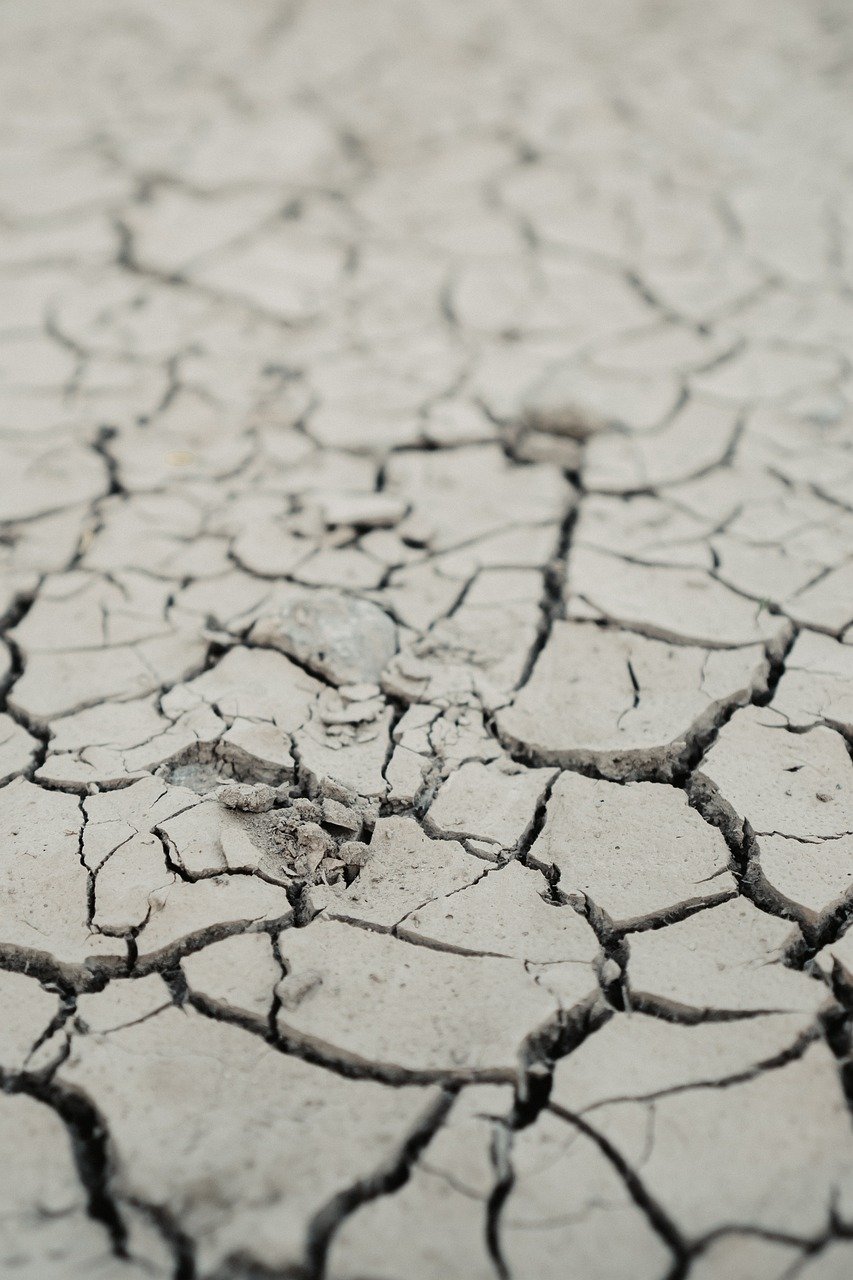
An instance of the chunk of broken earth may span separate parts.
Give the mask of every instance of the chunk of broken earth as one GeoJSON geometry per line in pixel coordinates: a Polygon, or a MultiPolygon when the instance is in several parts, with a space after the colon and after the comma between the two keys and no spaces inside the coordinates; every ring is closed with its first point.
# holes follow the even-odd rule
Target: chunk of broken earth
{"type": "Polygon", "coordinates": [[[265,923],[283,928],[291,922],[293,915],[285,889],[250,875],[220,875],[190,883],[174,878],[170,884],[151,893],[150,914],[138,935],[138,965],[143,971],[164,964],[166,957],[183,955],[219,937],[246,931],[265,923]]]}
{"type": "Polygon", "coordinates": [[[168,582],[128,570],[117,570],[108,577],[77,568],[66,573],[47,575],[32,606],[21,621],[8,633],[26,658],[37,653],[87,650],[102,645],[107,651],[117,645],[134,645],[169,634],[170,625],[166,618],[166,604],[170,589],[168,582]]]}
{"type": "Polygon", "coordinates": [[[822,576],[815,582],[790,597],[785,603],[786,610],[796,623],[840,637],[843,633],[847,632],[853,620],[853,564],[848,560],[822,576]]]}
{"type": "Polygon", "coordinates": [[[591,768],[615,779],[638,777],[668,778],[687,758],[692,743],[713,728],[727,709],[744,703],[766,687],[768,664],[762,647],[754,646],[733,650],[710,650],[696,646],[675,645],[585,623],[556,621],[530,677],[509,706],[496,712],[499,736],[516,751],[539,763],[591,768]]]}
{"type": "Polygon", "coordinates": [[[274,956],[269,934],[262,932],[238,934],[214,943],[182,958],[181,967],[191,992],[206,999],[223,1008],[232,1016],[246,1015],[265,1019],[272,1006],[275,985],[281,976],[281,969],[274,956]]]}
{"type": "Polygon", "coordinates": [[[231,649],[212,667],[193,680],[173,687],[163,696],[161,704],[165,714],[171,717],[205,704],[214,708],[225,721],[240,719],[274,724],[289,734],[305,722],[312,706],[324,686],[281,653],[239,645],[231,649]]]}
{"type": "Polygon", "coordinates": [[[297,797],[285,808],[278,811],[272,830],[272,837],[279,852],[286,858],[293,873],[303,879],[338,880],[345,866],[355,868],[365,863],[367,847],[357,841],[345,838],[361,833],[365,816],[351,799],[349,804],[327,797],[315,801],[304,797],[297,797]]]}
{"type": "Polygon", "coordinates": [[[402,539],[427,545],[434,551],[445,550],[506,530],[508,512],[514,524],[534,526],[561,520],[574,491],[556,466],[536,464],[521,468],[509,461],[498,443],[447,450],[393,452],[386,462],[386,491],[398,494],[411,504],[412,510],[397,528],[402,539]]]}
{"type": "Polygon", "coordinates": [[[278,796],[277,790],[266,784],[231,783],[220,786],[214,795],[221,805],[228,809],[252,813],[266,812],[272,808],[278,796]]]}
{"type": "Polygon", "coordinates": [[[222,735],[216,749],[216,756],[222,760],[224,768],[238,777],[250,778],[274,786],[279,786],[292,779],[294,766],[289,736],[270,723],[259,723],[237,718],[222,735]]]}
{"type": "Polygon", "coordinates": [[[28,769],[39,748],[39,741],[30,734],[9,716],[3,712],[0,716],[0,785],[28,769]]]}
{"type": "Polygon", "coordinates": [[[644,564],[684,565],[711,568],[715,561],[709,540],[715,527],[715,518],[683,508],[668,497],[639,494],[623,498],[592,494],[585,498],[579,513],[571,544],[571,556],[588,549],[644,564]]]}
{"type": "Polygon", "coordinates": [[[258,619],[249,635],[251,643],[279,649],[336,685],[352,685],[377,682],[382,671],[397,650],[397,628],[388,614],[369,601],[330,590],[319,590],[282,606],[275,615],[258,619]]]}
{"type": "Polygon", "coordinates": [[[342,843],[338,850],[338,855],[346,866],[360,868],[366,865],[372,855],[370,846],[362,841],[350,840],[342,843]]]}
{"type": "Polygon", "coordinates": [[[137,698],[191,677],[204,663],[207,645],[199,636],[176,631],[133,644],[115,645],[100,650],[97,664],[93,663],[91,652],[86,650],[34,654],[27,662],[25,672],[9,695],[9,705],[32,723],[44,725],[55,718],[96,705],[107,699],[137,698]]]}
{"type": "Polygon", "coordinates": [[[559,873],[558,889],[568,895],[579,894],[604,912],[618,929],[627,929],[701,903],[711,903],[736,894],[735,880],[728,869],[729,852],[722,834],[690,807],[686,794],[669,786],[652,783],[617,783],[592,779],[566,771],[556,782],[548,802],[545,825],[530,850],[530,861],[546,870],[555,867],[559,873]]]}
{"type": "Polygon", "coordinates": [[[146,699],[114,704],[108,703],[52,721],[48,757],[36,776],[53,785],[82,790],[91,785],[112,787],[152,772],[204,795],[224,777],[240,776],[242,769],[264,781],[277,781],[293,774],[289,738],[270,724],[258,725],[236,720],[230,729],[211,707],[202,704],[171,719],[160,714],[151,695],[146,699]]]}
{"type": "Polygon", "coordinates": [[[501,758],[503,753],[493,734],[486,724],[483,710],[478,707],[451,705],[435,718],[429,731],[430,753],[433,749],[441,760],[445,770],[456,768],[473,759],[485,762],[501,758]]]}
{"type": "Polygon", "coordinates": [[[383,689],[407,701],[430,702],[445,706],[466,704],[492,708],[503,706],[522,678],[541,620],[542,575],[539,571],[519,570],[515,571],[485,571],[451,616],[438,619],[430,630],[412,640],[388,666],[383,676],[383,689]],[[517,576],[524,580],[524,587],[515,596],[517,576]],[[508,599],[501,598],[505,589],[508,599]]]}
{"type": "Polygon", "coordinates": [[[355,728],[369,724],[380,716],[385,709],[386,704],[377,687],[375,696],[356,698],[347,696],[344,689],[338,692],[329,689],[323,690],[318,699],[318,717],[325,726],[351,726],[355,728]]]}
{"type": "Polygon", "coordinates": [[[117,954],[115,941],[102,939],[88,923],[88,872],[80,862],[79,841],[83,818],[77,797],[51,792],[20,778],[0,789],[0,937],[7,957],[21,957],[29,967],[39,958],[60,967],[84,964],[88,957],[117,954]]]}
{"type": "Polygon", "coordinates": [[[172,1004],[169,990],[159,973],[153,973],[143,977],[131,978],[115,978],[102,990],[89,993],[81,993],[76,1000],[75,1030],[83,1034],[106,1034],[146,1018],[172,1004]]]}
{"type": "Polygon", "coordinates": [[[797,729],[806,729],[823,723],[853,737],[853,646],[840,643],[831,637],[804,631],[797,638],[785,662],[785,668],[770,705],[783,722],[797,729]]]}
{"type": "Polygon", "coordinates": [[[380,696],[381,690],[379,684],[367,683],[341,685],[338,691],[341,698],[347,703],[362,702],[374,699],[380,696]]]}
{"type": "Polygon", "coordinates": [[[390,528],[397,524],[406,514],[406,504],[402,499],[386,493],[349,493],[337,491],[326,493],[314,493],[306,501],[307,507],[318,509],[324,524],[329,527],[351,526],[361,528],[390,528]]]}
{"type": "Polygon", "coordinates": [[[327,797],[322,800],[321,804],[322,820],[325,825],[358,835],[362,827],[362,816],[356,809],[341,802],[327,797]]]}
{"type": "Polygon", "coordinates": [[[293,841],[294,865],[298,876],[313,875],[324,858],[331,854],[336,847],[332,838],[319,824],[312,822],[304,822],[296,830],[293,841]]]}
{"type": "Polygon", "coordinates": [[[791,905],[804,924],[817,923],[845,907],[853,891],[853,835],[824,840],[763,836],[755,840],[755,861],[767,883],[791,905]]]}
{"type": "Polygon", "coordinates": [[[101,866],[95,877],[94,898],[95,908],[91,923],[103,934],[122,936],[141,926],[149,916],[153,896],[174,881],[174,872],[167,866],[162,842],[156,835],[140,833],[131,836],[123,842],[101,866]]]}
{"type": "Polygon", "coordinates": [[[364,722],[326,724],[323,717],[329,715],[329,706],[338,696],[335,691],[327,690],[322,707],[318,703],[304,726],[294,734],[301,774],[312,794],[333,795],[337,787],[354,793],[366,800],[379,800],[387,793],[388,785],[383,773],[390,746],[390,727],[394,711],[388,705],[379,715],[364,722]]]}
{"type": "Polygon", "coordinates": [[[158,823],[157,830],[167,842],[170,858],[192,880],[225,872],[238,873],[254,872],[261,869],[268,878],[281,879],[280,860],[269,857],[274,846],[272,838],[276,816],[234,811],[209,798],[158,823]]]}
{"type": "Polygon", "coordinates": [[[782,653],[793,629],[786,618],[775,615],[721,583],[701,567],[660,564],[644,564],[585,547],[574,548],[569,559],[566,595],[570,612],[577,601],[603,619],[660,640],[724,648],[767,642],[776,657],[782,653]]]}
{"type": "Polygon", "coordinates": [[[58,996],[44,989],[36,979],[19,973],[1,971],[0,976],[0,1024],[4,1028],[0,1045],[0,1069],[12,1073],[26,1069],[29,1058],[39,1039],[48,1029],[59,1010],[58,996]]]}
{"type": "Polygon", "coordinates": [[[541,431],[582,441],[612,425],[625,426],[644,432],[664,421],[677,405],[681,392],[677,380],[670,375],[659,374],[653,378],[601,372],[576,363],[563,363],[549,370],[527,394],[523,407],[523,418],[526,424],[541,431]]]}
{"type": "Polygon", "coordinates": [[[283,829],[291,827],[294,821],[319,821],[322,815],[322,806],[319,802],[306,797],[295,797],[291,802],[289,807],[280,817],[279,824],[283,829]]]}
{"type": "MultiPolygon", "coordinates": [[[[0,1144],[4,1153],[2,1187],[4,1211],[4,1266],[24,1275],[43,1277],[109,1275],[116,1265],[109,1236],[102,1223],[90,1216],[87,1192],[81,1180],[66,1126],[55,1109],[22,1094],[0,1094],[0,1144]]],[[[167,1274],[166,1270],[154,1272],[130,1255],[121,1263],[121,1274],[128,1280],[141,1280],[153,1274],[167,1274]]],[[[151,1252],[152,1258],[157,1256],[156,1245],[151,1252]]]]}
{"type": "Polygon", "coordinates": [[[67,434],[53,433],[49,441],[38,434],[15,432],[3,442],[2,462],[5,479],[4,491],[0,500],[0,521],[22,520],[78,502],[91,502],[107,493],[109,484],[105,461],[84,440],[70,440],[67,434]]]}
{"type": "Polygon", "coordinates": [[[692,396],[667,424],[654,431],[628,434],[615,431],[597,433],[590,439],[585,452],[584,480],[588,491],[610,494],[626,494],[657,489],[699,477],[722,463],[731,449],[740,429],[739,415],[735,410],[692,396]]]}
{"type": "Polygon", "coordinates": [[[394,808],[403,808],[413,806],[430,766],[429,758],[400,746],[396,746],[388,763],[385,768],[385,777],[389,787],[387,799],[394,808]]]}
{"type": "Polygon", "coordinates": [[[743,345],[741,349],[732,353],[731,359],[715,362],[711,368],[697,371],[693,380],[699,394],[736,403],[760,400],[778,401],[831,383],[838,375],[837,356],[828,352],[817,352],[763,342],[759,338],[743,345]]]}
{"type": "Polygon", "coordinates": [[[790,732],[777,724],[771,710],[760,707],[750,707],[738,712],[722,730],[701,763],[696,781],[713,786],[736,828],[746,820],[757,835],[779,835],[806,840],[824,838],[835,839],[853,832],[853,779],[844,737],[830,729],[821,726],[802,733],[790,732]]]}
{"type": "MultiPolygon", "coordinates": [[[[383,566],[354,546],[327,546],[318,549],[302,564],[293,571],[294,579],[308,586],[336,590],[345,583],[348,590],[367,592],[379,587],[385,575],[383,566]]],[[[333,537],[344,541],[345,531],[339,528],[333,537]]]]}
{"type": "Polygon", "coordinates": [[[379,806],[377,801],[367,798],[346,784],[334,778],[326,777],[319,781],[316,794],[319,803],[324,799],[335,800],[359,812],[365,824],[372,829],[373,824],[378,814],[379,806]]]}

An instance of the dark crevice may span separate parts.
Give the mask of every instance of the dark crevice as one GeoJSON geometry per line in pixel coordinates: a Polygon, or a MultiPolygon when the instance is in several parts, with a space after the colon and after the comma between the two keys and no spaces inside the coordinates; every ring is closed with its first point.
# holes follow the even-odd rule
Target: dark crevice
{"type": "Polygon", "coordinates": [[[296,1057],[349,1079],[370,1080],[396,1087],[436,1084],[452,1090],[466,1084],[480,1083],[495,1084],[516,1084],[516,1072],[501,1068],[410,1068],[391,1063],[369,1060],[309,1036],[304,1036],[294,1031],[271,1026],[269,1017],[231,1009],[201,993],[190,990],[185,1001],[204,1016],[236,1026],[262,1039],[283,1054],[296,1057]]]}
{"type": "Polygon", "coordinates": [[[314,1216],[309,1224],[306,1248],[306,1274],[309,1280],[324,1280],[329,1251],[336,1235],[350,1216],[363,1206],[380,1197],[393,1194],[409,1180],[414,1164],[445,1120],[453,1104],[455,1093],[445,1089],[434,1103],[429,1106],[396,1155],[371,1174],[335,1195],[314,1216]]]}
{"type": "Polygon", "coordinates": [[[126,1202],[144,1216],[152,1225],[171,1254],[173,1262],[173,1270],[171,1280],[196,1280],[197,1273],[195,1241],[183,1230],[174,1214],[167,1206],[160,1204],[151,1204],[134,1197],[128,1197],[126,1202]]]}
{"type": "Polygon", "coordinates": [[[535,639],[528,654],[520,677],[515,687],[517,691],[523,688],[529,680],[538,659],[548,641],[555,621],[565,617],[565,604],[564,593],[566,582],[568,557],[579,508],[578,493],[572,497],[568,510],[561,523],[553,556],[544,569],[543,594],[540,603],[540,618],[535,639]]]}
{"type": "Polygon", "coordinates": [[[690,1253],[687,1242],[678,1228],[663,1208],[651,1195],[640,1178],[615,1146],[608,1139],[581,1116],[551,1101],[548,1108],[552,1113],[573,1126],[595,1144],[620,1178],[632,1200],[644,1215],[651,1227],[673,1254],[676,1269],[670,1273],[669,1280],[673,1280],[686,1274],[690,1253]]]}
{"type": "Polygon", "coordinates": [[[0,1070],[0,1085],[5,1092],[24,1094],[46,1105],[59,1117],[66,1129],[79,1178],[86,1192],[89,1216],[103,1225],[111,1241],[113,1253],[119,1258],[127,1258],[127,1229],[111,1192],[110,1173],[109,1137],[105,1123],[92,1102],[78,1091],[37,1074],[13,1075],[0,1070]]]}

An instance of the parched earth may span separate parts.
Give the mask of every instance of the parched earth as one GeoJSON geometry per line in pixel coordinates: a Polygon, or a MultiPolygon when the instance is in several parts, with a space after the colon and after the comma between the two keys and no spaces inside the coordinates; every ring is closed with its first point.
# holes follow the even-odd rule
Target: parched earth
{"type": "Polygon", "coordinates": [[[0,182],[0,500],[5,711],[0,718],[0,1189],[0,1275],[20,1280],[845,1280],[853,1270],[853,766],[853,138],[850,91],[853,19],[845,1],[299,0],[14,0],[4,5],[0,182]]]}

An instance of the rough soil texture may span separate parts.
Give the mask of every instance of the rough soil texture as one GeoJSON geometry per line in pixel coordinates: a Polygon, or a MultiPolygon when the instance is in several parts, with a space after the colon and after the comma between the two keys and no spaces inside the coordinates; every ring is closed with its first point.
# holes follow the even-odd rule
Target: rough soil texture
{"type": "Polygon", "coordinates": [[[852,20],[845,0],[603,0],[16,0],[3,6],[0,153],[0,541],[5,709],[0,717],[0,1275],[18,1280],[844,1280],[853,1275],[853,329],[852,20]]]}

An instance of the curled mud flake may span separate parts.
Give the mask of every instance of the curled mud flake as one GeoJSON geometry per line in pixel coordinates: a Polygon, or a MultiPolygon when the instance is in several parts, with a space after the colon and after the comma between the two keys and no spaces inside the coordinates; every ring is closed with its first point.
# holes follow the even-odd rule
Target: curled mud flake
{"type": "Polygon", "coordinates": [[[520,757],[533,762],[589,770],[613,779],[650,778],[670,779],[684,769],[696,744],[711,734],[730,709],[746,703],[766,687],[768,664],[763,648],[755,646],[732,650],[711,650],[691,645],[675,645],[620,630],[557,620],[527,682],[496,716],[497,731],[507,747],[520,757]]]}
{"type": "Polygon", "coordinates": [[[816,930],[847,901],[853,888],[853,784],[847,744],[840,733],[822,725],[803,732],[788,732],[770,707],[740,710],[724,729],[701,763],[693,781],[697,800],[734,840],[744,843],[748,857],[748,875],[768,901],[796,916],[807,929],[816,930]],[[743,770],[743,759],[750,759],[750,770],[743,770]]]}
{"type": "Polygon", "coordinates": [[[664,927],[632,935],[627,970],[632,991],[652,994],[671,1004],[698,1009],[798,1012],[811,1021],[827,999],[826,989],[818,982],[785,964],[785,953],[797,935],[791,922],[765,913],[744,898],[735,898],[664,927]]]}
{"type": "Polygon", "coordinates": [[[728,868],[729,850],[721,833],[689,806],[685,793],[668,786],[643,782],[613,783],[566,772],[556,781],[548,801],[544,826],[530,849],[530,861],[545,870],[556,869],[559,893],[591,901],[619,931],[676,917],[680,912],[719,902],[736,894],[736,883],[728,868]]]}

